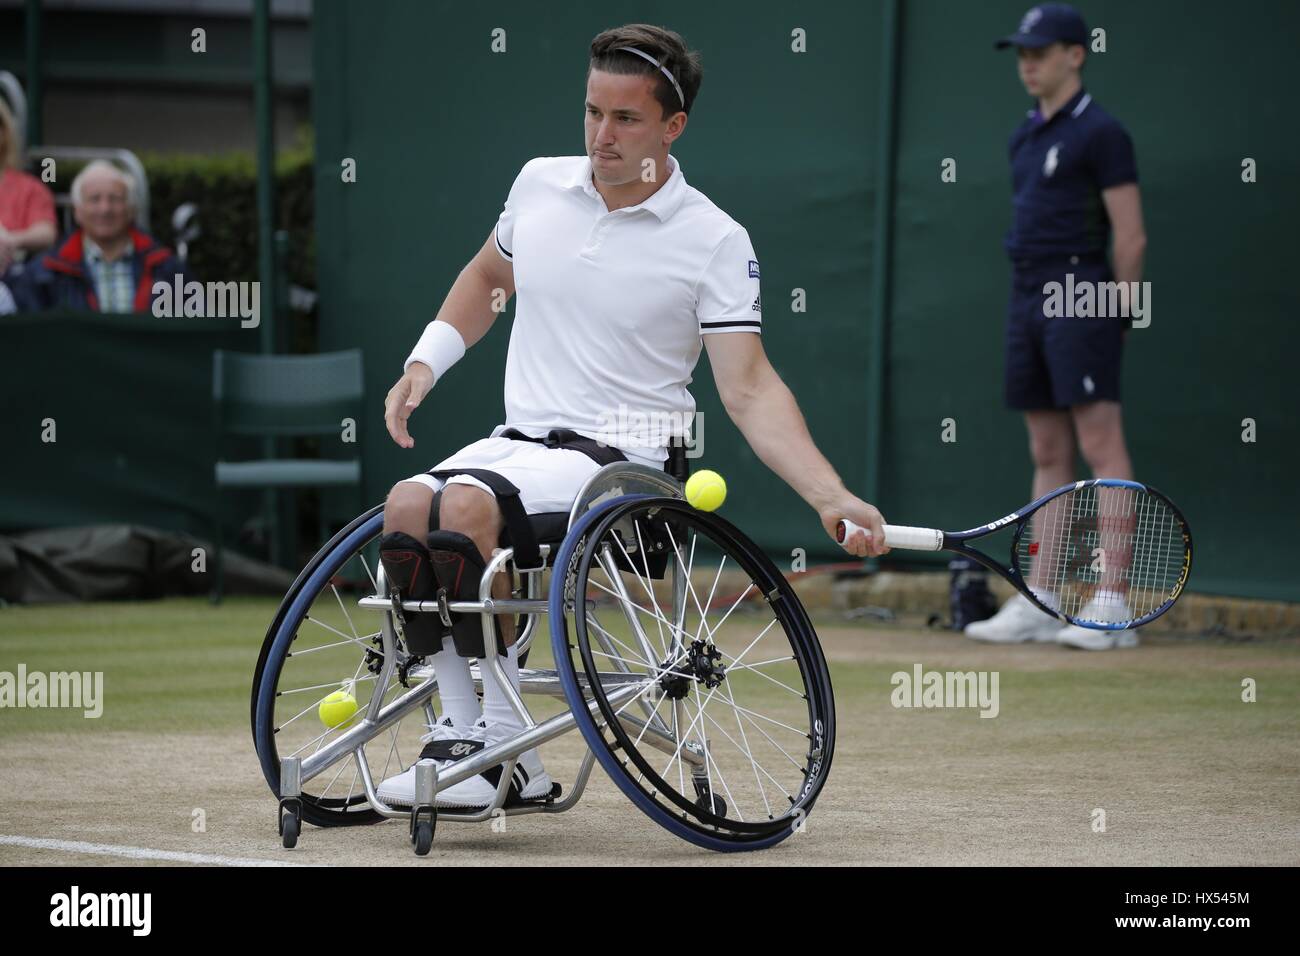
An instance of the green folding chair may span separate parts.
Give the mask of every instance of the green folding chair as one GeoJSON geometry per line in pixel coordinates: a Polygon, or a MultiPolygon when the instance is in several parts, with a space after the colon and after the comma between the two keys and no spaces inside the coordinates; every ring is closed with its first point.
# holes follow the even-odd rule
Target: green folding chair
{"type": "MultiPolygon", "coordinates": [[[[355,422],[358,444],[362,433],[360,418],[364,394],[361,350],[356,349],[316,355],[262,355],[216,349],[213,356],[213,397],[218,447],[215,468],[215,573],[211,601],[218,604],[223,593],[223,488],[262,489],[273,495],[279,489],[356,486],[360,498],[362,479],[360,448],[353,458],[294,459],[273,457],[242,461],[223,461],[223,438],[234,435],[267,439],[271,448],[276,439],[309,436],[341,436],[346,418],[355,422]]],[[[322,544],[328,537],[327,509],[322,495],[319,529],[322,544]]],[[[270,538],[274,555],[279,534],[272,527],[270,538]]]]}

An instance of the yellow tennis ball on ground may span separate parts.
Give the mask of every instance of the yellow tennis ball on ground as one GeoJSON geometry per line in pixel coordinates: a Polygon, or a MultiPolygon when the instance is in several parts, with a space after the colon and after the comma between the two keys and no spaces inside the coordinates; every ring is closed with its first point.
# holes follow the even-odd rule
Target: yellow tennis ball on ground
{"type": "Polygon", "coordinates": [[[346,690],[341,689],[331,693],[322,700],[318,707],[318,715],[322,723],[329,729],[334,729],[348,722],[357,713],[358,705],[354,696],[346,690]]]}
{"type": "Polygon", "coordinates": [[[689,503],[697,509],[711,512],[720,507],[725,500],[727,491],[725,480],[716,471],[703,470],[691,475],[685,486],[685,494],[689,503]]]}

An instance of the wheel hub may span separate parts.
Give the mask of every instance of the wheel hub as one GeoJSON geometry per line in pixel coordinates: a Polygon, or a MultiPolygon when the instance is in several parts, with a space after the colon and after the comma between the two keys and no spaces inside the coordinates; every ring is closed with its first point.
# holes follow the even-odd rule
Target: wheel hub
{"type": "Polygon", "coordinates": [[[697,680],[710,689],[719,686],[725,678],[725,667],[721,661],[722,656],[717,647],[702,640],[692,642],[688,663],[697,680]]]}
{"type": "Polygon", "coordinates": [[[674,700],[679,700],[687,696],[692,679],[710,689],[720,686],[726,675],[726,669],[722,661],[722,655],[717,647],[703,640],[696,640],[690,645],[685,662],[675,663],[670,659],[659,666],[664,673],[659,682],[666,696],[674,700]]]}
{"type": "Polygon", "coordinates": [[[690,683],[689,679],[684,673],[675,672],[671,659],[660,665],[663,675],[658,682],[666,697],[673,700],[682,700],[688,692],[690,683]]]}

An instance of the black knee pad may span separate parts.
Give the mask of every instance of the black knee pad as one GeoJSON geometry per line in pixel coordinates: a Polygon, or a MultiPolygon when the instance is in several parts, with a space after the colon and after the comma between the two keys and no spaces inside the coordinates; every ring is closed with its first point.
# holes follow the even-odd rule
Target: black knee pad
{"type": "MultiPolygon", "coordinates": [[[[428,535],[428,547],[439,593],[445,592],[447,601],[465,600],[476,602],[479,598],[479,586],[486,567],[477,546],[468,536],[455,531],[437,530],[428,535]]],[[[481,614],[450,612],[452,638],[458,656],[480,658],[484,656],[484,648],[481,614]]],[[[504,655],[506,651],[499,625],[494,615],[493,620],[498,653],[504,655]]]]}
{"type": "MultiPolygon", "coordinates": [[[[399,596],[404,600],[432,600],[436,597],[437,583],[431,556],[426,546],[413,537],[401,532],[393,532],[382,536],[380,543],[380,555],[388,584],[399,589],[399,596]]],[[[449,630],[436,612],[407,612],[403,613],[405,637],[408,651],[417,657],[439,652],[449,630]]]]}

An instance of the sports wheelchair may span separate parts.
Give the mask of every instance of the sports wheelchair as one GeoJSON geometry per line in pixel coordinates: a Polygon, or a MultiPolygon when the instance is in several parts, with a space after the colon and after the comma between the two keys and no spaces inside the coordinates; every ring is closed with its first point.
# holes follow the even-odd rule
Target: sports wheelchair
{"type": "MultiPolygon", "coordinates": [[[[520,814],[565,812],[578,804],[596,760],[627,797],[659,825],[694,844],[721,852],[770,848],[800,829],[828,778],[835,740],[834,704],[828,669],[813,626],[792,587],[764,553],[724,518],[692,508],[684,499],[685,451],[676,447],[664,472],[624,461],[605,465],[584,484],[568,512],[527,515],[541,558],[536,567],[516,567],[508,527],[481,578],[477,600],[404,601],[387,585],[378,553],[384,505],[375,506],[339,531],[308,563],[282,601],[264,639],[252,686],[251,719],[255,747],[266,782],[279,800],[278,829],[284,847],[295,847],[304,822],[327,828],[405,818],[416,855],[428,854],[438,821],[485,821],[520,814]],[[434,725],[438,676],[424,658],[406,651],[405,613],[480,614],[485,647],[495,647],[494,614],[515,614],[522,695],[508,694],[525,730],[440,770],[434,760],[418,760],[419,734],[434,725]],[[586,744],[568,752],[578,767],[566,791],[558,784],[542,799],[509,802],[509,785],[518,756],[537,745],[555,774],[547,744],[577,728],[586,744]],[[436,792],[500,764],[504,766],[492,805],[468,809],[437,807],[436,792]],[[415,806],[389,807],[377,794],[377,783],[415,764],[415,806]],[[550,667],[528,667],[538,629],[544,615],[550,625],[550,667]],[[536,720],[522,696],[552,698],[554,715],[536,720]],[[322,702],[343,691],[345,719],[326,722],[322,702]],[[510,575],[511,598],[491,597],[496,574],[510,575]]],[[[480,693],[482,668],[492,667],[507,688],[497,657],[470,663],[480,693]]]]}

